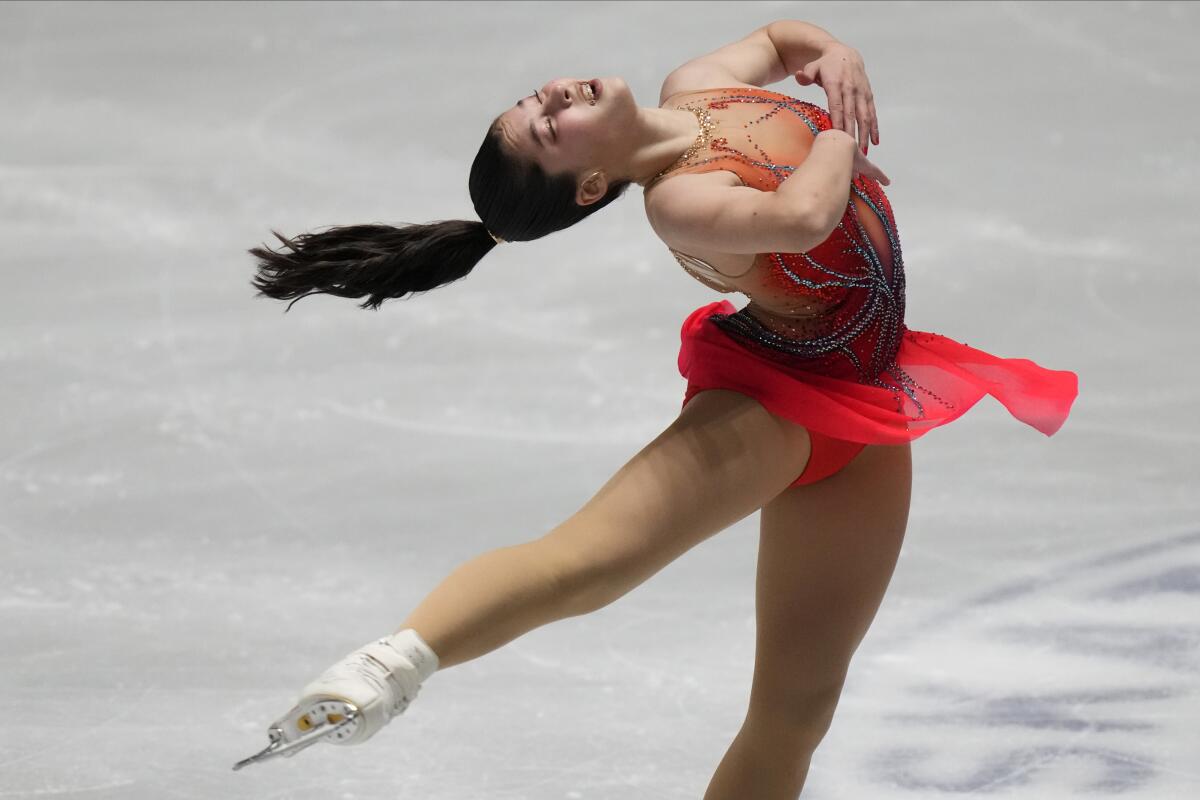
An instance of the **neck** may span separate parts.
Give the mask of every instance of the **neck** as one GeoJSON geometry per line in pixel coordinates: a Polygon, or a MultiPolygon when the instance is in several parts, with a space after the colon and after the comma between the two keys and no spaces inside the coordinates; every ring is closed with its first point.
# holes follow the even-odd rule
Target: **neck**
{"type": "Polygon", "coordinates": [[[632,146],[621,174],[629,175],[638,184],[644,186],[663,170],[671,166],[695,141],[699,133],[696,117],[691,111],[684,109],[667,109],[655,107],[640,107],[631,134],[632,146]]]}

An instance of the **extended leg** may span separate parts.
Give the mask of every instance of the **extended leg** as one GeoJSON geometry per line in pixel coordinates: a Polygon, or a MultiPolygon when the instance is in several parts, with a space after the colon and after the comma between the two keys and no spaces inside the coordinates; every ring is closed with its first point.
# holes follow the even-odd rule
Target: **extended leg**
{"type": "Polygon", "coordinates": [[[576,514],[539,539],[486,553],[458,567],[418,605],[400,627],[415,629],[438,655],[441,668],[475,659],[542,625],[595,610],[622,596],[695,545],[751,513],[780,492],[803,470],[810,452],[806,429],[771,415],[755,401],[732,391],[708,390],[694,396],[671,425],[623,466],[576,514]]]}

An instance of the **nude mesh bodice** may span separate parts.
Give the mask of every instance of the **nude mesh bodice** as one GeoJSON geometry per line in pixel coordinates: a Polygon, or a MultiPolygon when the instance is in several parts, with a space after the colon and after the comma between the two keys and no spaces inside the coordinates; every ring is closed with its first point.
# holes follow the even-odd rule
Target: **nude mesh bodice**
{"type": "MultiPolygon", "coordinates": [[[[899,239],[890,203],[877,182],[859,175],[852,183],[846,209],[835,230],[824,242],[804,253],[762,253],[756,257],[754,267],[734,285],[707,262],[688,254],[671,249],[681,266],[704,284],[721,292],[739,291],[750,297],[750,304],[735,314],[713,316],[713,322],[752,346],[763,347],[813,371],[876,383],[878,374],[892,365],[904,330],[904,274],[899,239]]],[[[700,120],[709,115],[707,143],[649,184],[681,174],[721,170],[733,172],[745,186],[773,192],[805,159],[818,132],[832,127],[828,112],[816,105],[764,89],[726,88],[684,93],[671,97],[665,107],[692,109],[700,120]]]]}

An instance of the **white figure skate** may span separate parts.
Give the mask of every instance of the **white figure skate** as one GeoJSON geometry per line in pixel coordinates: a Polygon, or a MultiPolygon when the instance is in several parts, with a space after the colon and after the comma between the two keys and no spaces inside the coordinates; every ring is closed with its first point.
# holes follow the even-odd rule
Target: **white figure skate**
{"type": "Polygon", "coordinates": [[[438,667],[438,657],[413,629],[406,629],[389,637],[372,642],[358,649],[330,668],[302,690],[300,700],[290,711],[268,728],[269,745],[263,750],[235,764],[235,771],[247,765],[279,756],[289,757],[319,741],[342,745],[362,743],[375,734],[395,716],[402,713],[416,696],[421,685],[438,667]]]}

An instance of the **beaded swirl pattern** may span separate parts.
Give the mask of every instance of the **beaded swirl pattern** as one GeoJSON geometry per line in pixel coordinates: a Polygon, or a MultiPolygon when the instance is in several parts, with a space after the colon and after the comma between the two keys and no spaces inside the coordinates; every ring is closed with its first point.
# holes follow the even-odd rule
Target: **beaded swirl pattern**
{"type": "MultiPolygon", "coordinates": [[[[735,314],[714,314],[708,319],[752,350],[794,368],[890,389],[900,410],[905,395],[922,417],[925,410],[917,395],[951,405],[915,382],[895,361],[904,334],[905,280],[900,242],[890,203],[877,182],[862,175],[853,180],[846,209],[836,228],[824,242],[804,253],[763,253],[757,257],[767,261],[759,292],[742,291],[751,301],[735,314]],[[793,313],[804,309],[816,309],[815,313],[793,313]],[[778,312],[784,306],[792,313],[778,312]]],[[[730,88],[687,93],[679,107],[710,116],[693,149],[658,177],[722,169],[736,173],[745,186],[773,192],[804,160],[817,133],[832,127],[829,114],[819,106],[765,89],[730,88]]],[[[706,285],[726,292],[689,264],[700,259],[676,256],[682,266],[706,285]]]]}

